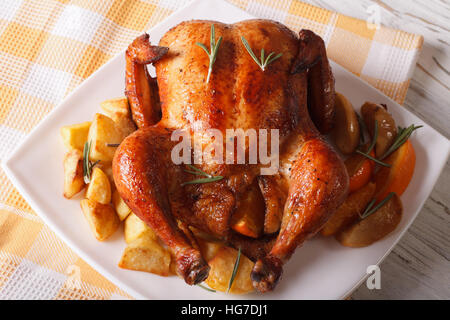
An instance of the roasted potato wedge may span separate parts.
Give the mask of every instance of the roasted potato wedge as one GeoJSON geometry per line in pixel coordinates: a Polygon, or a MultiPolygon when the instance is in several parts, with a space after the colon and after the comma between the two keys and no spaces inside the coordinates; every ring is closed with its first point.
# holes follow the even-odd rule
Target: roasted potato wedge
{"type": "Polygon", "coordinates": [[[111,201],[111,188],[108,176],[98,167],[94,167],[91,176],[91,180],[88,186],[86,193],[86,198],[98,202],[102,204],[109,204],[111,201]]]}
{"type": "Polygon", "coordinates": [[[125,242],[129,243],[142,236],[147,236],[154,240],[158,240],[156,233],[149,227],[137,216],[131,212],[125,220],[124,226],[124,230],[125,242]]]}
{"type": "Polygon", "coordinates": [[[123,117],[131,117],[128,101],[129,100],[125,97],[121,97],[119,98],[111,99],[101,102],[100,105],[101,109],[105,112],[105,114],[113,120],[116,121],[118,118],[123,117]]]}
{"type": "Polygon", "coordinates": [[[83,213],[89,224],[97,240],[102,241],[106,239],[112,235],[117,229],[119,227],[120,221],[117,215],[112,207],[108,204],[102,204],[92,200],[88,199],[83,199],[80,203],[83,213]]]}
{"type": "Polygon", "coordinates": [[[224,245],[225,244],[219,241],[211,241],[205,240],[201,238],[197,238],[197,242],[199,246],[202,255],[204,259],[208,262],[214,258],[219,251],[224,245]]]}
{"type": "Polygon", "coordinates": [[[105,101],[101,103],[101,108],[105,113],[108,116],[116,123],[118,127],[122,132],[125,138],[127,136],[136,130],[136,127],[131,117],[128,101],[127,97],[121,97],[123,98],[118,98],[105,101]]]}
{"type": "Polygon", "coordinates": [[[63,194],[66,198],[70,199],[76,194],[80,192],[85,186],[83,175],[83,164],[82,153],[77,149],[71,149],[65,156],[63,161],[64,171],[64,190],[63,194]]]}
{"type": "Polygon", "coordinates": [[[96,166],[99,167],[106,175],[110,183],[112,193],[115,189],[115,184],[113,176],[112,168],[112,164],[110,163],[101,163],[101,162],[96,166]]]}
{"type": "Polygon", "coordinates": [[[128,117],[121,117],[117,119],[116,123],[119,128],[122,132],[124,138],[126,137],[135,131],[136,131],[136,127],[132,119],[128,117]]]}
{"type": "Polygon", "coordinates": [[[126,219],[131,212],[131,210],[120,196],[119,192],[116,189],[113,193],[113,195],[112,200],[115,208],[120,220],[122,221],[126,219]]]}
{"type": "Polygon", "coordinates": [[[379,158],[385,154],[385,153],[390,147],[394,142],[397,136],[397,127],[395,121],[391,115],[383,106],[368,102],[366,102],[361,108],[361,114],[364,121],[367,127],[371,137],[373,138],[374,135],[375,123],[376,120],[378,124],[378,135],[375,147],[375,153],[377,158],[379,158]]]}
{"type": "Polygon", "coordinates": [[[374,196],[376,187],[374,183],[370,183],[360,189],[349,195],[345,201],[336,211],[327,222],[321,231],[322,236],[330,236],[335,234],[349,225],[357,221],[373,197],[374,196]]]}
{"type": "Polygon", "coordinates": [[[336,239],[344,246],[356,248],[368,246],[381,239],[393,231],[401,221],[403,209],[400,198],[395,194],[389,201],[373,214],[336,234],[336,239]]]}
{"type": "Polygon", "coordinates": [[[119,262],[118,266],[121,268],[132,270],[148,272],[162,276],[168,276],[170,272],[171,255],[169,251],[161,246],[157,241],[146,235],[142,235],[127,245],[119,262]]]}
{"type": "Polygon", "coordinates": [[[94,120],[90,127],[88,136],[87,141],[92,143],[89,157],[91,161],[95,161],[99,160],[104,163],[109,163],[112,161],[115,151],[118,148],[108,146],[108,144],[120,144],[124,137],[124,134],[112,119],[104,115],[98,113],[94,115],[94,120]]]}
{"type": "Polygon", "coordinates": [[[64,144],[69,150],[76,149],[83,152],[84,145],[87,140],[91,122],[83,122],[83,123],[65,126],[61,127],[60,132],[62,139],[64,144]]]}
{"type": "Polygon", "coordinates": [[[358,119],[353,107],[349,100],[346,97],[339,93],[336,93],[335,106],[335,122],[332,133],[332,137],[336,145],[341,152],[345,154],[350,154],[354,152],[359,145],[360,135],[360,131],[358,119]]]}
{"type": "MultiPolygon", "coordinates": [[[[225,292],[227,291],[229,283],[237,256],[237,250],[229,247],[222,247],[217,253],[214,258],[209,261],[208,263],[211,268],[208,277],[205,282],[209,287],[215,290],[225,292]]],[[[232,285],[229,292],[235,294],[243,294],[251,292],[254,290],[250,276],[252,270],[254,265],[252,261],[242,254],[241,255],[239,266],[232,285]]]]}

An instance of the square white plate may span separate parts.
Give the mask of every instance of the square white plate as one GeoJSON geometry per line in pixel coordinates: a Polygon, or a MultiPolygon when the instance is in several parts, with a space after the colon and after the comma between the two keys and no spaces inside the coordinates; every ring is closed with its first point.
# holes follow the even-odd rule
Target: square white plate
{"type": "MultiPolygon", "coordinates": [[[[411,124],[424,125],[412,138],[417,156],[417,166],[412,182],[403,196],[404,216],[398,228],[386,238],[367,248],[351,249],[341,246],[333,239],[313,239],[300,248],[285,267],[284,275],[275,292],[264,295],[253,294],[242,296],[236,296],[209,292],[199,287],[190,287],[177,277],[165,278],[146,273],[119,269],[117,265],[125,245],[121,231],[117,232],[111,239],[103,243],[96,241],[83,217],[78,200],[67,200],[62,197],[63,177],[62,159],[66,151],[60,139],[59,130],[61,126],[85,121],[92,118],[95,113],[100,111],[99,103],[104,100],[123,95],[125,58],[124,51],[98,70],[46,117],[32,132],[4,164],[5,172],[31,206],[54,231],[61,238],[82,258],[111,281],[137,298],[164,299],[331,299],[343,298],[364,280],[367,266],[380,263],[395,245],[413,221],[431,192],[447,159],[450,148],[448,140],[405,109],[337,64],[332,63],[336,81],[337,90],[347,96],[354,106],[360,106],[365,100],[387,104],[398,124],[404,126],[411,124]]],[[[170,28],[185,20],[194,19],[208,19],[231,23],[251,18],[247,13],[225,2],[218,0],[200,0],[190,4],[172,15],[149,32],[153,43],[157,43],[162,35],[170,28]]]]}

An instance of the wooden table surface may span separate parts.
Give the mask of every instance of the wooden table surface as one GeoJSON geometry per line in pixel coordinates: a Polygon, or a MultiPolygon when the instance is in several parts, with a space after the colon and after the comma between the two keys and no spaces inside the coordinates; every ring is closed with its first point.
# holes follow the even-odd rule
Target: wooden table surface
{"type": "MultiPolygon", "coordinates": [[[[405,107],[449,139],[450,135],[450,7],[450,1],[445,0],[302,0],[309,3],[361,19],[367,19],[369,15],[368,8],[374,5],[379,7],[381,15],[381,24],[423,35],[425,39],[423,51],[416,67],[406,99],[405,107]]],[[[448,161],[444,170],[429,199],[411,227],[399,243],[381,265],[381,290],[368,290],[365,283],[351,295],[351,299],[450,299],[450,167],[448,161]]]]}

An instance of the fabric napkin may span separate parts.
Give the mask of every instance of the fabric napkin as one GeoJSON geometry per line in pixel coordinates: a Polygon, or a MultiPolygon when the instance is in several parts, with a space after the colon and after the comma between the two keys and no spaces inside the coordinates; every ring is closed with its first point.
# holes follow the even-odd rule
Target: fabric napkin
{"type": "MultiPolygon", "coordinates": [[[[134,37],[153,26],[189,1],[169,0],[107,0],[101,1],[79,0],[3,0],[0,16],[0,161],[4,160],[40,120],[68,94],[93,72],[125,47],[134,37]]],[[[130,297],[95,271],[81,259],[52,232],[32,210],[0,169],[0,299],[118,299],[130,297]]],[[[278,20],[297,32],[303,28],[310,29],[322,36],[327,44],[329,57],[386,94],[401,104],[404,100],[415,65],[423,43],[421,36],[378,26],[319,8],[294,0],[229,0],[235,5],[258,17],[278,20]]]]}

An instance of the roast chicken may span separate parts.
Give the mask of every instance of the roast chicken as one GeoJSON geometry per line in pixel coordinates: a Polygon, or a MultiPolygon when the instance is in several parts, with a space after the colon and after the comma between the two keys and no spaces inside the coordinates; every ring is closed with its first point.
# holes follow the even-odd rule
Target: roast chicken
{"type": "MultiPolygon", "coordinates": [[[[297,35],[282,24],[273,21],[257,19],[227,25],[216,21],[195,20],[181,23],[167,32],[157,45],[152,45],[147,34],[138,37],[126,50],[126,95],[129,99],[131,112],[138,129],[119,145],[113,161],[113,175],[119,193],[134,213],[150,226],[171,250],[176,258],[177,273],[189,284],[197,284],[208,278],[209,266],[202,256],[191,230],[198,230],[222,240],[232,247],[238,248],[255,262],[251,277],[255,289],[262,293],[273,290],[281,276],[283,267],[297,248],[307,239],[317,233],[346,197],[348,186],[347,172],[340,157],[321,135],[332,129],[334,110],[334,79],[327,57],[323,40],[311,31],[303,30],[297,35]],[[227,129],[279,129],[279,165],[272,175],[261,175],[262,164],[236,164],[202,163],[194,166],[210,175],[224,178],[213,182],[185,184],[197,178],[186,163],[177,164],[172,161],[171,152],[177,142],[171,139],[172,132],[179,129],[187,130],[191,137],[213,127],[224,134],[227,129]],[[246,208],[262,208],[264,217],[264,231],[257,237],[248,237],[230,228],[234,217],[246,201],[246,208]],[[242,36],[258,55],[261,50],[283,54],[262,70],[243,45],[242,36]],[[222,37],[210,77],[207,81],[210,58],[197,43],[209,45],[212,23],[216,38],[222,37]],[[152,78],[147,71],[147,64],[152,64],[156,71],[156,78],[152,78]],[[248,198],[256,190],[259,196],[248,198]]],[[[204,147],[212,142],[207,139],[202,141],[204,147]]]]}

